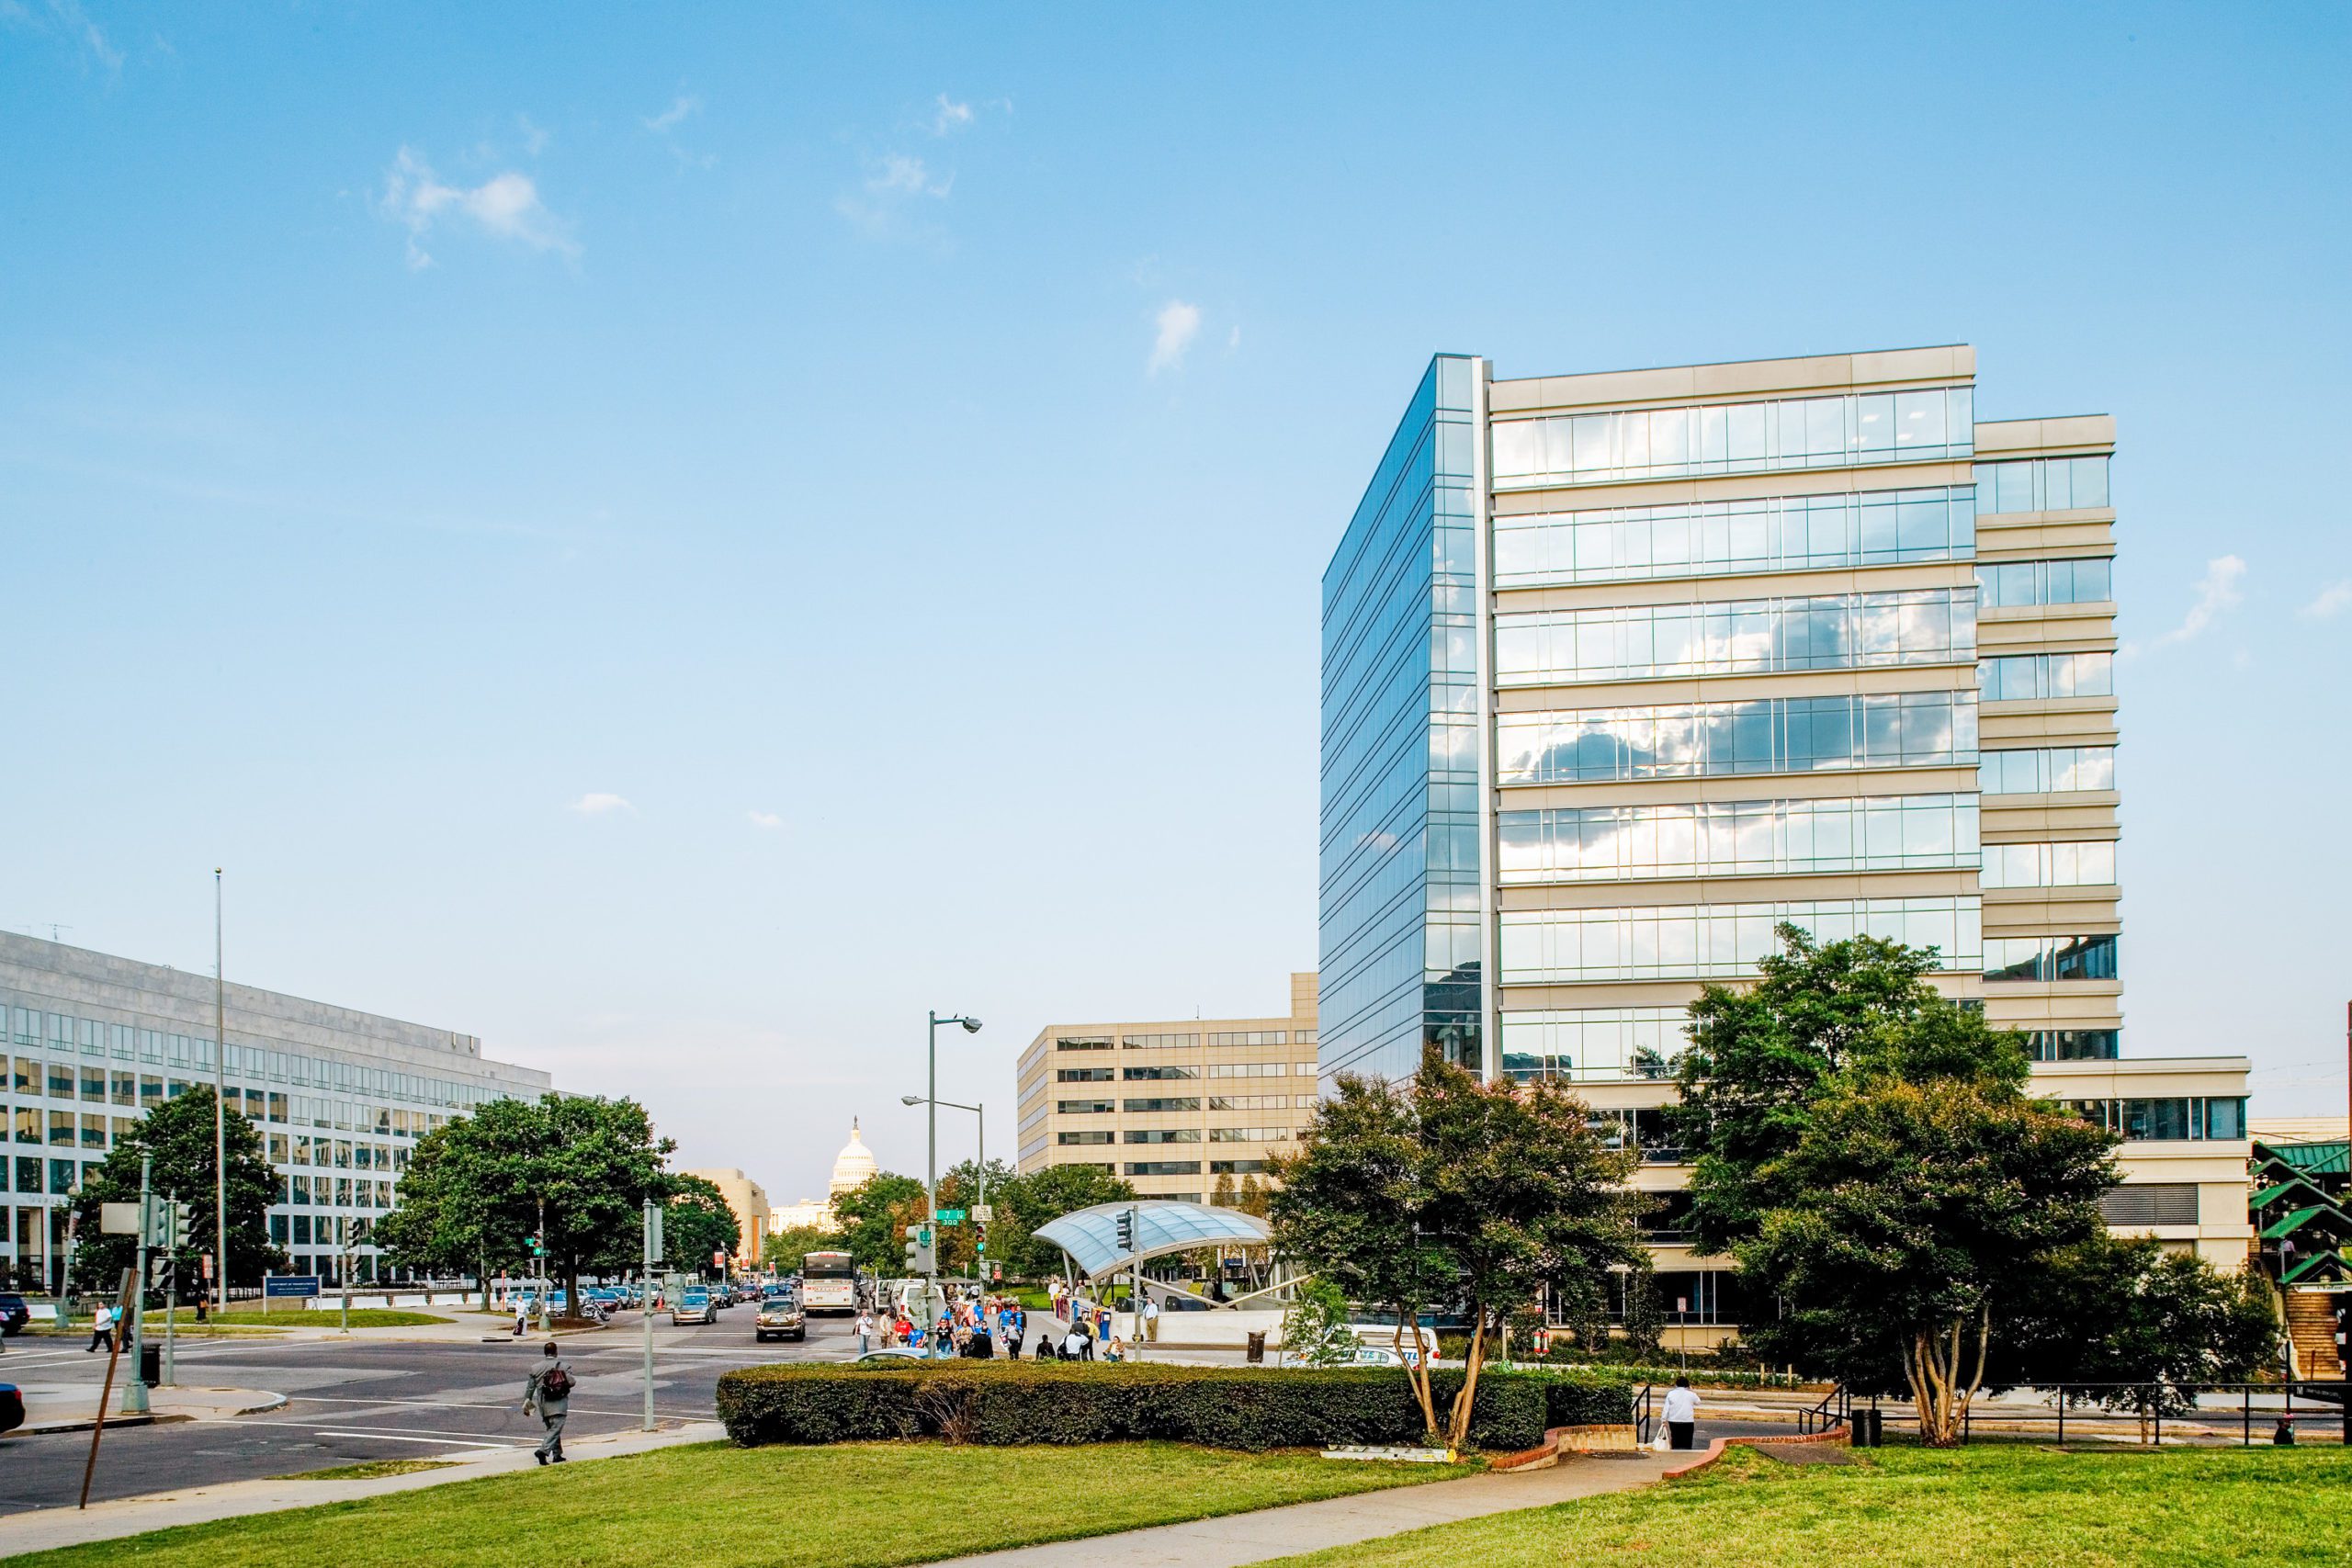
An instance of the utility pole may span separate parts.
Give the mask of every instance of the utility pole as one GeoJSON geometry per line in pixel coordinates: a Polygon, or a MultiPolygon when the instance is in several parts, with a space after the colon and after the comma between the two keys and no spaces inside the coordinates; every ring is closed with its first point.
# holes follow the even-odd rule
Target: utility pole
{"type": "Polygon", "coordinates": [[[176,1265],[181,1238],[179,1229],[177,1194],[167,1194],[164,1206],[167,1271],[166,1316],[161,1382],[166,1387],[175,1386],[175,1337],[176,1306],[176,1265]]]}
{"type": "Polygon", "coordinates": [[[341,1280],[340,1332],[347,1336],[349,1331],[352,1262],[350,1242],[350,1219],[339,1213],[336,1217],[338,1238],[338,1265],[341,1280]]]}
{"type": "Polygon", "coordinates": [[[132,1352],[133,1370],[125,1392],[123,1406],[125,1414],[148,1414],[150,1407],[143,1374],[143,1331],[144,1300],[147,1286],[150,1237],[153,1228],[153,1212],[151,1187],[153,1154],[142,1154],[135,1287],[131,1294],[129,1333],[132,1352]]]}
{"type": "Polygon", "coordinates": [[[230,1259],[225,1187],[225,1060],[227,1043],[225,1037],[225,974],[223,964],[222,869],[216,866],[216,1226],[215,1247],[217,1292],[216,1312],[226,1314],[230,1259]]]}
{"type": "Polygon", "coordinates": [[[643,1376],[642,1431],[651,1432],[655,1429],[653,1325],[654,1269],[663,1250],[662,1212],[650,1196],[643,1201],[643,1288],[641,1303],[643,1376]]]}

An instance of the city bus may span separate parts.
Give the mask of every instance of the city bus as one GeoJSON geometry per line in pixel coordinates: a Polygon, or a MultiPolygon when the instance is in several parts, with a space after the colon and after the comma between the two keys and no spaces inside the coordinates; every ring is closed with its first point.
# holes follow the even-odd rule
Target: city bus
{"type": "Polygon", "coordinates": [[[804,1257],[801,1271],[803,1282],[803,1312],[854,1312],[857,1304],[857,1275],[850,1253],[838,1251],[811,1251],[804,1257]]]}

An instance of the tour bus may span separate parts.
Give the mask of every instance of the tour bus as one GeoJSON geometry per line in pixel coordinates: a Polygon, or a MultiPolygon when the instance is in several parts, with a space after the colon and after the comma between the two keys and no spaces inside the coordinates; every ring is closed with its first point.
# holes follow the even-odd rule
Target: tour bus
{"type": "Polygon", "coordinates": [[[838,1251],[811,1251],[804,1257],[801,1272],[803,1281],[802,1303],[804,1313],[835,1312],[845,1313],[854,1312],[857,1304],[857,1274],[850,1253],[838,1251]]]}

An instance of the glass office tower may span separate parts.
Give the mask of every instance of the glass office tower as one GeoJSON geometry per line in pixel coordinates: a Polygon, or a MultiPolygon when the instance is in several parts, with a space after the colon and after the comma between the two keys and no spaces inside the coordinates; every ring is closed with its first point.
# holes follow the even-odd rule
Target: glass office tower
{"type": "Polygon", "coordinates": [[[1429,1042],[1467,1066],[1487,1066],[1481,976],[1488,972],[1481,769],[1485,681],[1481,661],[1478,523],[1483,513],[1483,361],[1441,355],[1423,377],[1324,578],[1319,943],[1321,1068],[1409,1076],[1429,1042]]]}
{"type": "Polygon", "coordinates": [[[2109,1222],[2226,1261],[2245,1255],[2243,1057],[2121,1061],[2110,419],[2094,416],[1977,422],[1973,349],[1952,347],[1498,380],[1482,358],[1440,355],[1424,377],[1324,576],[1320,1070],[1410,1075],[1430,1042],[1491,1077],[1565,1079],[1646,1157],[1634,1180],[1663,1196],[1652,1230],[1663,1287],[1703,1339],[1736,1324],[1743,1308],[1724,1260],[1694,1258],[1677,1231],[1682,1157],[1662,1135],[1688,1007],[1705,984],[1750,977],[1785,920],[1825,941],[1864,932],[1939,950],[1938,987],[2030,1038],[2039,1089],[2123,1131],[2126,1178],[2109,1222]]]}

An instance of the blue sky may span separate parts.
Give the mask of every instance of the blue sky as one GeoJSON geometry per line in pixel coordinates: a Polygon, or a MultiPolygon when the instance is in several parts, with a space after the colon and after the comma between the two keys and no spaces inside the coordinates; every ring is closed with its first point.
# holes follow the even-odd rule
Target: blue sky
{"type": "Polygon", "coordinates": [[[641,1096],[694,1163],[744,1166],[781,1201],[816,1189],[854,1112],[888,1166],[919,1168],[922,1011],[977,1010],[988,1031],[955,1042],[941,1092],[991,1101],[1012,1148],[1012,1057],[1049,1020],[1279,1010],[1287,970],[1314,964],[1317,581],[1330,547],[1430,352],[1486,353],[1504,376],[1971,341],[1983,417],[2110,411],[2120,422],[2128,1052],[2252,1055],[2258,1113],[2342,1106],[2352,547],[2331,465],[2348,419],[2346,11],[2341,8],[1902,7],[636,8],[326,5],[197,8],[0,0],[0,624],[12,646],[0,923],[191,968],[209,968],[209,868],[228,865],[233,976],[469,1032],[571,1087],[641,1096]]]}

